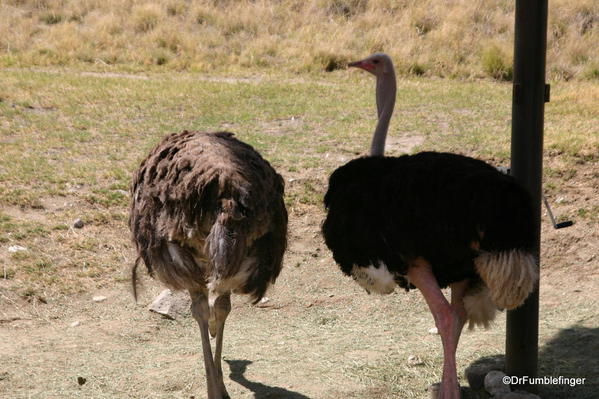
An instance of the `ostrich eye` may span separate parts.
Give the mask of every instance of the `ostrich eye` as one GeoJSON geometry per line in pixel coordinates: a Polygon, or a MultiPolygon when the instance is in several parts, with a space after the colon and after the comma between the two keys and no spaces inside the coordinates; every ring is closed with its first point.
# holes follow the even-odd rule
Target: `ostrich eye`
{"type": "Polygon", "coordinates": [[[378,64],[380,62],[378,61],[380,60],[377,59],[373,60],[374,65],[375,64],[378,64]]]}

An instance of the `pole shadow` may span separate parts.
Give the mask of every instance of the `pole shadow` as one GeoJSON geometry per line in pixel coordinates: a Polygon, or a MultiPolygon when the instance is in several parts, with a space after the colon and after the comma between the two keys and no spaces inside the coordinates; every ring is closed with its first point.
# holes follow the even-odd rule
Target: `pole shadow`
{"type": "Polygon", "coordinates": [[[230,372],[229,378],[253,392],[255,399],[310,399],[310,398],[300,393],[292,391],[279,387],[272,387],[261,383],[248,380],[244,375],[248,365],[252,364],[252,361],[244,360],[232,360],[222,359],[229,364],[230,372]]]}
{"type": "Polygon", "coordinates": [[[539,350],[539,376],[578,378],[585,378],[585,383],[577,385],[539,385],[539,395],[544,399],[594,399],[599,397],[599,328],[592,328],[576,325],[561,330],[539,350]]]}
{"type": "MultiPolygon", "coordinates": [[[[592,328],[575,325],[559,331],[553,338],[539,349],[539,366],[538,377],[563,377],[574,383],[571,379],[584,378],[584,382],[576,384],[537,384],[536,393],[543,399],[599,399],[599,328],[592,328]]],[[[497,369],[504,369],[505,357],[501,355],[480,358],[470,365],[485,364],[494,364],[498,365],[497,369]]]]}

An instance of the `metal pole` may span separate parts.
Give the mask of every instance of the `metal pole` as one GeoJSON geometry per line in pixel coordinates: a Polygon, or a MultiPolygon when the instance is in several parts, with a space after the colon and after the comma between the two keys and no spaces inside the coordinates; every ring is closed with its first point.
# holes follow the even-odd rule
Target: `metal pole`
{"type": "MultiPolygon", "coordinates": [[[[544,102],[549,100],[549,87],[545,85],[546,40],[547,28],[547,0],[516,0],[515,20],[514,70],[512,120],[511,174],[528,189],[532,196],[535,206],[534,220],[537,238],[534,250],[537,260],[540,256],[540,223],[541,211],[544,102]]],[[[521,307],[507,313],[506,360],[506,374],[513,376],[523,376],[536,377],[538,370],[538,327],[539,295],[538,286],[521,307]]]]}

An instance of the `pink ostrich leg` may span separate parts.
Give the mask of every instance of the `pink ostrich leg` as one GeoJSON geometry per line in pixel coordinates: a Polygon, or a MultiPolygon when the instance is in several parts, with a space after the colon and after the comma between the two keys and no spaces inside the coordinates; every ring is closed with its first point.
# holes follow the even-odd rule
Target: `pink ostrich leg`
{"type": "Polygon", "coordinates": [[[443,378],[437,399],[460,399],[460,389],[457,376],[456,363],[456,350],[460,335],[466,319],[462,298],[468,281],[462,281],[451,285],[452,291],[451,305],[441,291],[429,263],[421,258],[417,258],[408,271],[408,278],[422,293],[433,316],[442,341],[444,357],[443,378]]]}

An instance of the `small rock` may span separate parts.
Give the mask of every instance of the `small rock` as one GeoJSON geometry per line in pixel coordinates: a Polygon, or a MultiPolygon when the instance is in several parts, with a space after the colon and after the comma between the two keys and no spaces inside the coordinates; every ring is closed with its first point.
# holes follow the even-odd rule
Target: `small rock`
{"type": "Polygon", "coordinates": [[[267,297],[263,297],[260,301],[261,304],[265,304],[265,303],[269,302],[270,299],[267,297]]]}
{"type": "Polygon", "coordinates": [[[493,396],[497,396],[508,393],[511,391],[509,384],[505,384],[504,381],[506,374],[501,371],[496,370],[492,370],[485,376],[484,380],[484,384],[485,390],[493,396]]]}
{"type": "Polygon", "coordinates": [[[9,252],[14,253],[22,251],[27,251],[27,248],[22,246],[16,245],[11,245],[13,246],[9,246],[8,249],[9,252]]]}
{"type": "Polygon", "coordinates": [[[87,380],[86,379],[86,378],[79,376],[78,375],[77,380],[78,384],[81,386],[85,384],[87,380]]]}
{"type": "Polygon", "coordinates": [[[490,371],[495,370],[504,370],[504,361],[503,357],[491,357],[489,358],[483,358],[477,361],[466,368],[465,373],[467,379],[470,387],[474,390],[481,390],[484,386],[484,381],[485,377],[490,371]]]}
{"type": "Polygon", "coordinates": [[[164,289],[147,308],[151,311],[160,314],[165,317],[173,320],[185,314],[189,311],[191,303],[190,296],[183,292],[177,292],[173,293],[170,289],[164,289]]]}
{"type": "Polygon", "coordinates": [[[99,302],[97,303],[105,301],[108,298],[105,296],[95,296],[91,299],[95,302],[99,302]]]}
{"type": "Polygon", "coordinates": [[[440,333],[438,333],[438,329],[437,327],[433,327],[428,330],[428,333],[431,334],[436,335],[440,333]]]}
{"type": "Polygon", "coordinates": [[[73,223],[73,227],[79,229],[84,227],[84,223],[82,219],[78,218],[73,223]]]}
{"type": "Polygon", "coordinates": [[[75,321],[71,323],[70,326],[71,327],[78,327],[80,325],[80,321],[75,321]]]}
{"type": "Polygon", "coordinates": [[[407,361],[408,365],[413,366],[425,365],[424,364],[424,363],[418,356],[410,355],[407,361]]]}

